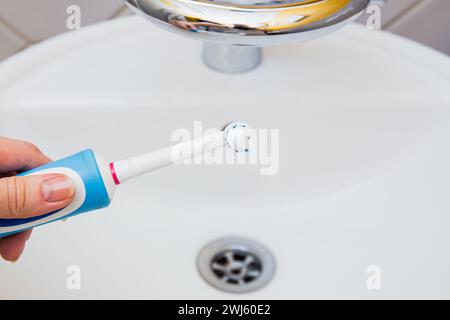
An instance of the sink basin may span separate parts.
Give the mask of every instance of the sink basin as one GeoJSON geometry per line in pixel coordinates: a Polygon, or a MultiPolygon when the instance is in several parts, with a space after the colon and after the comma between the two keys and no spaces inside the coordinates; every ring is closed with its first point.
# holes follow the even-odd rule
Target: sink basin
{"type": "Polygon", "coordinates": [[[51,39],[15,56],[0,65],[0,135],[32,141],[55,160],[89,147],[111,161],[172,144],[171,133],[179,127],[193,131],[194,121],[202,121],[204,128],[220,128],[232,120],[241,120],[258,129],[279,129],[279,171],[272,175],[260,175],[261,165],[182,165],[169,167],[120,186],[109,208],[40,227],[35,230],[20,261],[15,264],[0,262],[0,298],[151,298],[160,299],[235,298],[262,299],[297,298],[450,298],[450,144],[450,58],[435,51],[391,34],[369,30],[362,26],[352,25],[332,35],[313,42],[266,48],[263,65],[251,72],[235,75],[218,73],[203,65],[200,57],[201,43],[172,35],[137,17],[127,17],[89,27],[51,39]],[[238,295],[218,290],[203,280],[196,266],[198,253],[208,243],[218,238],[235,236],[252,239],[271,251],[277,267],[273,279],[261,289],[238,295]],[[82,283],[81,290],[69,290],[66,284],[70,265],[80,266],[82,283]],[[375,290],[366,284],[371,276],[372,265],[380,271],[381,287],[375,290]]]}

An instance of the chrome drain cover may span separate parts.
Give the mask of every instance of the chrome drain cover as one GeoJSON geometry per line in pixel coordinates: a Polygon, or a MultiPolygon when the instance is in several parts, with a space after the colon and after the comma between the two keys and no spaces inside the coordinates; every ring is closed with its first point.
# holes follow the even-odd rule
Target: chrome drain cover
{"type": "Polygon", "coordinates": [[[200,274],[209,284],[218,289],[229,292],[238,293],[250,292],[263,286],[271,280],[275,271],[275,261],[272,255],[266,248],[252,240],[240,238],[223,238],[212,242],[207,245],[200,251],[197,263],[200,274]]]}

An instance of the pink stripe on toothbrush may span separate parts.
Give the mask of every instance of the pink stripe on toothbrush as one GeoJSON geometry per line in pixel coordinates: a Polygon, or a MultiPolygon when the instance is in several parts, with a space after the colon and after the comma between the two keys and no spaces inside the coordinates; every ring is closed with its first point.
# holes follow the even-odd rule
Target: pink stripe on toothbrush
{"type": "Polygon", "coordinates": [[[116,185],[119,185],[120,183],[119,179],[118,178],[114,167],[114,163],[112,161],[109,166],[110,166],[110,171],[113,179],[116,185]]]}

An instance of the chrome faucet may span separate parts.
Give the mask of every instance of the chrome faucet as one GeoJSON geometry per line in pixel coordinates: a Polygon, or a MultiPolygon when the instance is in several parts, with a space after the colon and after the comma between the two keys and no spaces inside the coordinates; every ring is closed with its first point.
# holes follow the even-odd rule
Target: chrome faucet
{"type": "Polygon", "coordinates": [[[372,0],[125,0],[130,7],[165,29],[199,40],[204,41],[203,52],[203,60],[209,67],[223,72],[234,73],[252,70],[261,63],[261,47],[292,42],[300,42],[314,39],[325,35],[337,30],[357,18],[369,4],[372,0]]]}

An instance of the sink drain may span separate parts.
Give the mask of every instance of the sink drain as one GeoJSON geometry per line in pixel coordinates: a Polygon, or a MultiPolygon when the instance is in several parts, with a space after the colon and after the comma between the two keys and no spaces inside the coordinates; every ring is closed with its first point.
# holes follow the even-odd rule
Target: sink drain
{"type": "Polygon", "coordinates": [[[201,275],[209,284],[218,289],[229,292],[238,293],[250,292],[263,286],[271,280],[275,271],[275,262],[270,252],[263,246],[249,239],[233,238],[223,238],[215,241],[205,246],[201,251],[198,257],[198,268],[201,275]]]}

